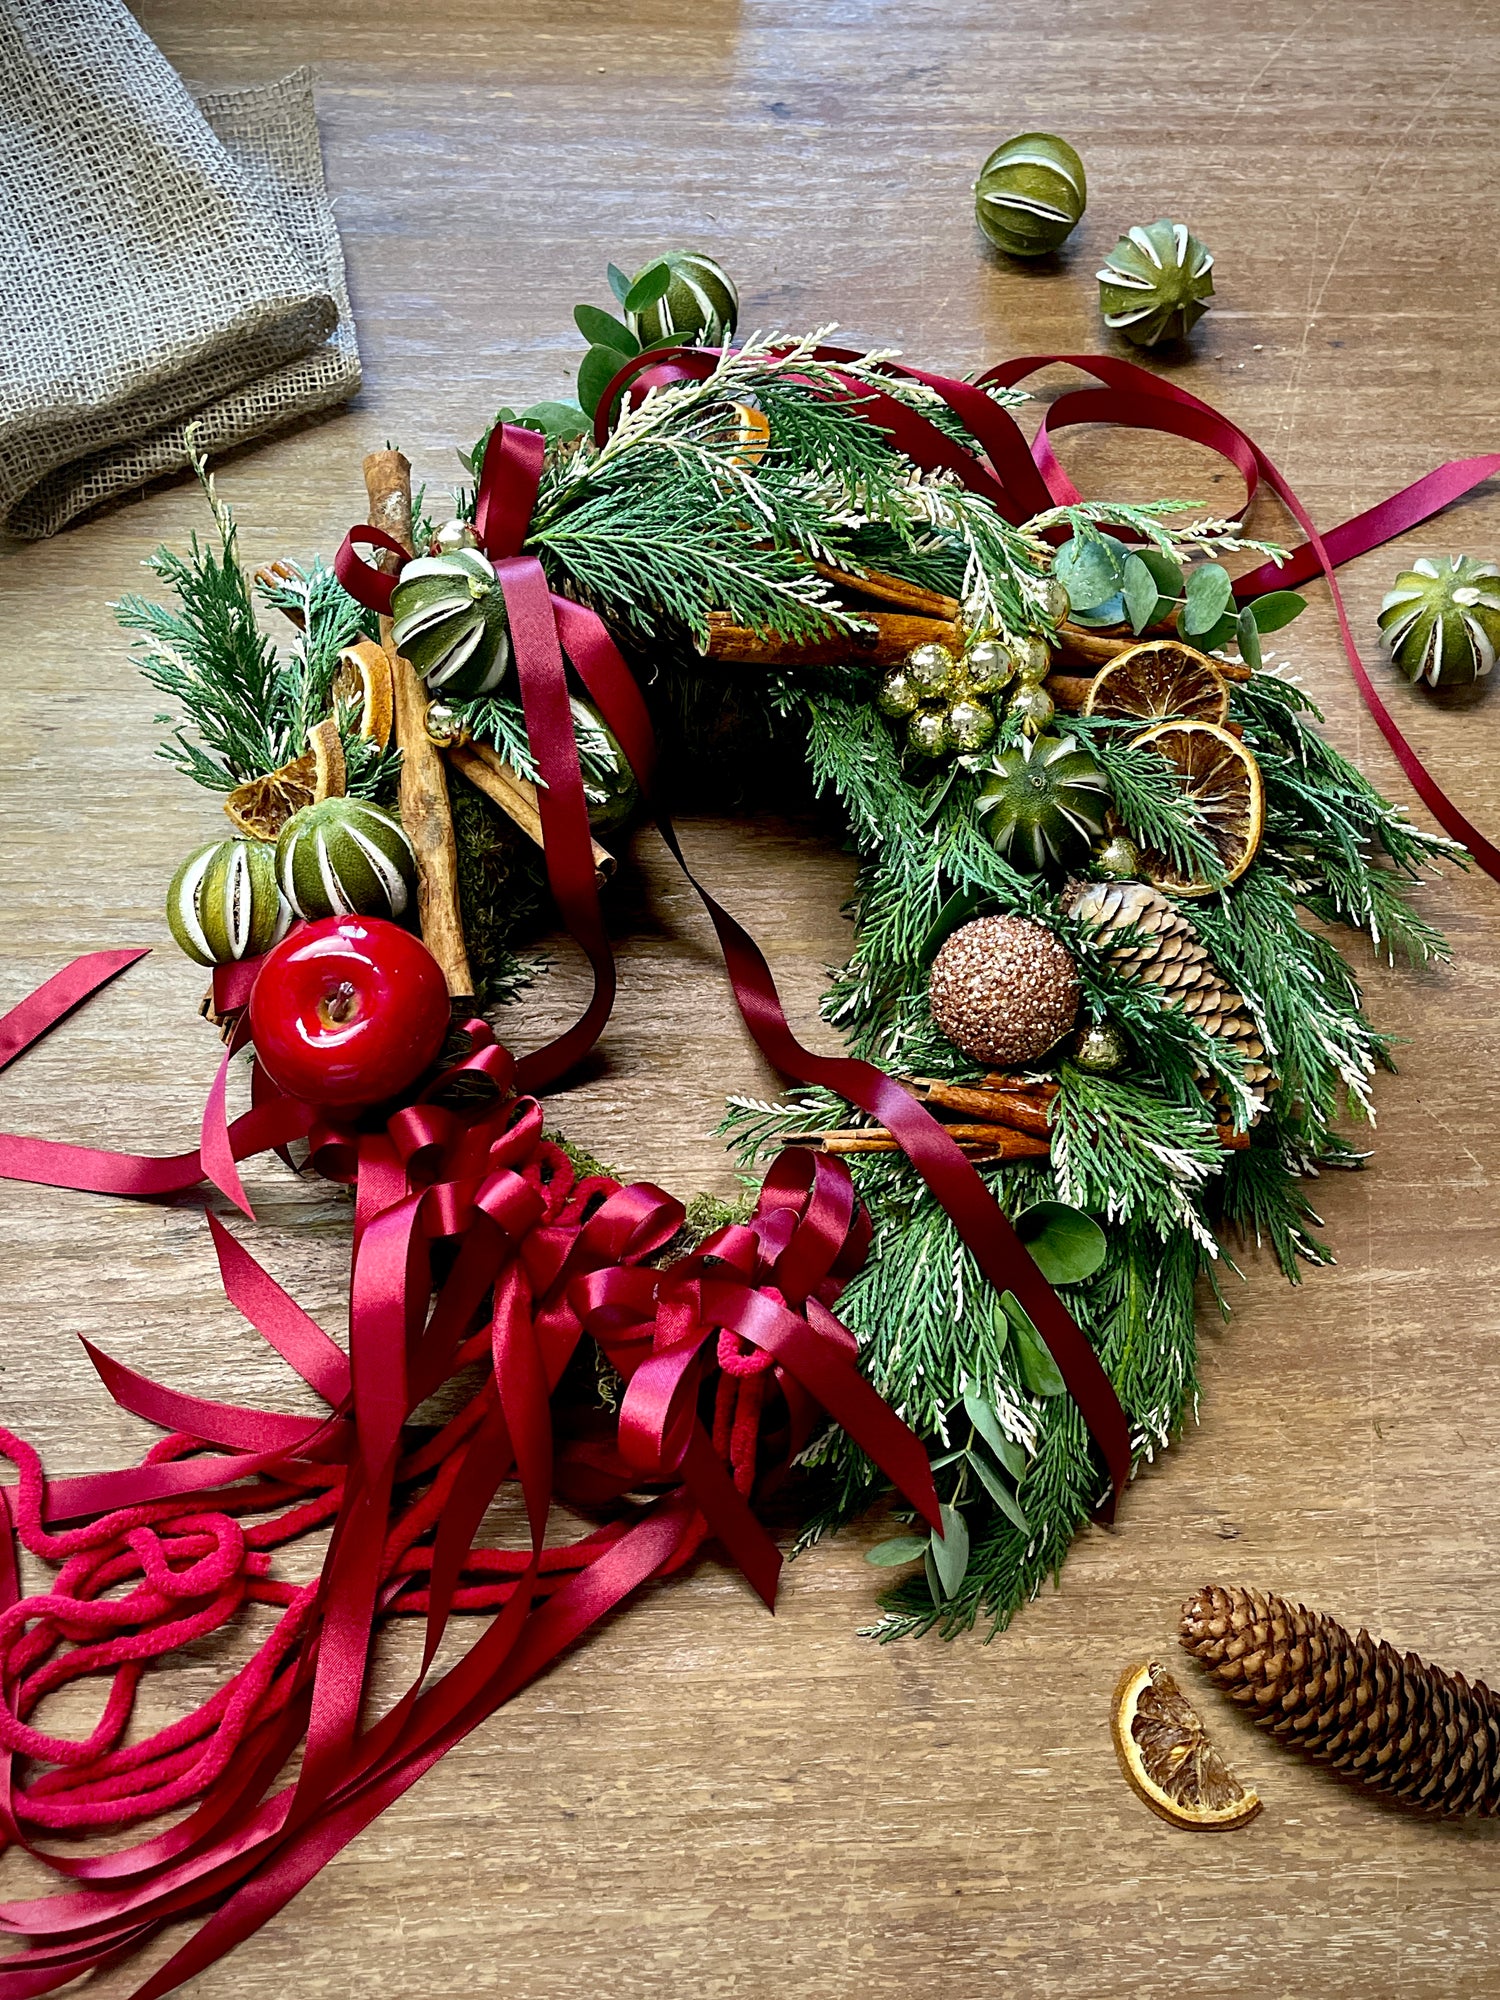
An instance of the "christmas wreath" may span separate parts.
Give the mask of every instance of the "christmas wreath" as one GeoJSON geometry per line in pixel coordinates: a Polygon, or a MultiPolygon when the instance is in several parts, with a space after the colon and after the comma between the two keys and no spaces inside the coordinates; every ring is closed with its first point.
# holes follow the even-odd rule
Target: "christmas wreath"
{"type": "MultiPolygon", "coordinates": [[[[327,566],[241,570],[233,521],[204,473],[216,534],[150,564],[176,601],[121,604],[144,674],[174,705],[164,757],[221,796],[234,831],[187,856],[167,891],[173,937],[213,974],[205,1009],[228,1043],[196,1151],[163,1161],[4,1138],[0,1173],[148,1197],[209,1180],[248,1212],[235,1160],[269,1148],[355,1190],[350,1353],[326,1337],[221,1221],[210,1217],[228,1295],[330,1407],[321,1423],[210,1403],[94,1355],[111,1395],[170,1434],[133,1470],[50,1484],[22,1440],[0,1436],[21,1477],[0,1501],[29,1548],[64,1565],[45,1600],[1,1574],[5,1751],[48,1767],[7,1792],[5,1836],[130,1824],[172,1804],[194,1808],[169,1836],[67,1868],[84,1892],[0,1914],[33,1941],[17,1968],[37,1993],[125,1950],[182,1909],[212,1912],[146,1991],[165,1992],[258,1924],[441,1753],[637,1585],[715,1537],[769,1600],[779,1560],[752,1503],[798,1466],[809,1540],[894,1490],[899,1530],[872,1553],[895,1570],[877,1635],[1004,1624],[1195,1403],[1195,1291],[1242,1237],[1269,1244],[1288,1279],[1326,1258],[1305,1180],[1361,1158],[1336,1122],[1372,1117],[1371,1082],[1390,1056],[1331,929],[1422,963],[1445,950],[1410,898],[1429,863],[1498,858],[1404,753],[1444,833],[1421,831],[1322,738],[1312,700],[1262,646],[1303,608],[1294,584],[1426,515],[1484,472],[1450,467],[1323,542],[1256,446],[1200,401],[1118,360],[1078,358],[1103,386],[1055,402],[1030,446],[1013,416],[1031,360],[961,383],[809,337],[733,340],[734,287],[709,259],[676,256],[615,285],[621,315],[585,306],[578,401],[502,412],[463,459],[467,482],[438,517],[391,449],[365,461],[370,514],[327,566]],[[724,1128],[761,1187],[741,1211],[628,1186],[545,1131],[538,1096],[594,1043],[609,1013],[614,971],[600,909],[622,831],[649,812],[674,850],[671,798],[748,770],[782,792],[802,779],[859,853],[853,944],[823,1003],[850,1054],[814,1058],[794,1040],[754,941],[702,888],[746,1022],[794,1086],[774,1104],[731,1098],[724,1128]],[[1071,420],[1150,425],[1209,444],[1284,497],[1310,536],[1292,555],[1188,504],[1085,501],[1066,482],[1049,440],[1071,420]],[[124,1739],[141,1662],[233,1618],[247,1601],[280,1607],[274,1637],[193,1717],[137,1744],[124,1739]],[[538,971],[527,948],[559,916],[594,964],[594,1000],[557,1042],[514,1061],[492,1017],[538,971]],[[360,1687],[380,1620],[406,1612],[426,1621],[422,1675],[378,1725],[360,1728],[360,1687]],[[81,1744],[28,1720],[50,1687],[90,1671],[114,1676],[105,1717],[81,1744]],[[530,1547],[487,1548],[479,1526],[505,1478],[525,1497],[530,1547]],[[328,1523],[334,1538],[317,1584],[278,1579],[274,1548],[328,1523]],[[451,1613],[496,1614],[459,1666],[423,1684],[451,1613]],[[545,1540],[554,1495],[601,1518],[572,1545],[545,1540]],[[230,1067],[252,1046],[250,1109],[228,1118],[230,1067]],[[267,1789],[305,1733],[299,1779],[267,1789]],[[288,621],[276,645],[255,599],[288,621]]],[[[120,952],[77,962],[0,1024],[3,1064],[131,962],[120,952]]]]}

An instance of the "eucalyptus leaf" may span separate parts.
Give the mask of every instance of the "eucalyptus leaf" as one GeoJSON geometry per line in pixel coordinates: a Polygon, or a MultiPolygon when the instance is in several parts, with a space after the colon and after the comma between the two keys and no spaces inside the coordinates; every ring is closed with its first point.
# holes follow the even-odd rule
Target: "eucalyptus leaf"
{"type": "Polygon", "coordinates": [[[1185,590],[1185,575],[1181,564],[1166,551],[1154,548],[1144,548],[1136,552],[1136,557],[1150,572],[1162,597],[1175,600],[1183,597],[1185,590]]]}
{"type": "Polygon", "coordinates": [[[970,1453],[970,1464],[999,1508],[1023,1534],[1030,1534],[1030,1525],[1017,1497],[988,1459],[984,1453],[977,1451],[970,1453]]]}
{"type": "Polygon", "coordinates": [[[640,352],[640,342],[624,323],[608,312],[589,304],[580,304],[574,308],[574,322],[589,343],[616,348],[626,359],[640,352]]]}
{"type": "Polygon", "coordinates": [[[1102,629],[1122,625],[1128,622],[1123,595],[1118,593],[1100,605],[1085,610],[1071,609],[1069,615],[1071,622],[1082,627],[1102,629]]]}
{"type": "Polygon", "coordinates": [[[969,1534],[964,1518],[956,1508],[944,1503],[941,1507],[943,1534],[941,1539],[934,1535],[930,1543],[930,1552],[945,1599],[954,1596],[962,1583],[969,1561],[969,1534]]]}
{"type": "Polygon", "coordinates": [[[934,1606],[941,1606],[945,1596],[933,1556],[932,1546],[929,1542],[924,1555],[924,1566],[927,1584],[934,1606]]]}
{"type": "Polygon", "coordinates": [[[966,1448],[960,1447],[936,1459],[930,1460],[930,1470],[935,1471],[943,1469],[964,1457],[966,1448]]]}
{"type": "Polygon", "coordinates": [[[1126,553],[1122,544],[1108,536],[1074,536],[1059,549],[1054,564],[1054,576],[1066,588],[1074,613],[1093,611],[1118,595],[1123,584],[1126,553]]]}
{"type": "Polygon", "coordinates": [[[591,346],[580,363],[577,382],[579,404],[590,418],[594,417],[607,387],[622,366],[624,358],[616,348],[602,345],[591,346]]]}
{"type": "Polygon", "coordinates": [[[1010,1338],[1012,1331],[1011,1323],[1004,1304],[1004,1295],[994,1302],[993,1315],[994,1333],[1002,1352],[1010,1338]]]}
{"type": "Polygon", "coordinates": [[[610,287],[617,301],[624,306],[630,287],[629,277],[617,266],[611,262],[607,267],[607,276],[610,287]]]}
{"type": "Polygon", "coordinates": [[[1232,599],[1232,583],[1227,571],[1217,563],[1205,563],[1195,567],[1187,577],[1184,609],[1182,615],[1182,630],[1187,637],[1198,637],[1209,632],[1223,616],[1232,599]]]}
{"type": "Polygon", "coordinates": [[[1281,629],[1290,623],[1306,609],[1307,600],[1298,592],[1291,590],[1280,590],[1267,593],[1253,600],[1249,607],[1259,633],[1266,634],[1281,629]]]}
{"type": "Polygon", "coordinates": [[[865,1552],[865,1562],[880,1567],[893,1567],[922,1559],[928,1547],[928,1537],[898,1536],[875,1544],[865,1552]]]}
{"type": "Polygon", "coordinates": [[[995,1411],[978,1396],[970,1394],[963,1398],[963,1407],[972,1425],[1012,1477],[1018,1480],[1023,1476],[1027,1463],[1026,1453],[1004,1433],[995,1411]]]}
{"type": "Polygon", "coordinates": [[[979,913],[982,906],[994,900],[993,893],[973,884],[956,891],[943,904],[919,947],[918,958],[923,963],[929,963],[950,934],[962,923],[979,913]]]}
{"type": "Polygon", "coordinates": [[[551,440],[565,442],[582,435],[591,428],[589,419],[578,405],[556,401],[543,401],[529,407],[515,420],[528,427],[539,429],[551,440]]]}
{"type": "Polygon", "coordinates": [[[672,279],[671,268],[665,260],[659,260],[643,270],[630,286],[621,303],[628,312],[642,312],[659,301],[669,289],[672,279]]]}
{"type": "Polygon", "coordinates": [[[1007,1292],[1002,1295],[1002,1302],[1015,1339],[1023,1380],[1032,1393],[1045,1398],[1065,1393],[1066,1385],[1045,1342],[1027,1313],[1013,1293],[1007,1292]]]}
{"type": "Polygon", "coordinates": [[[1108,1250],[1105,1235],[1097,1222],[1083,1211],[1062,1202],[1044,1201],[1025,1210],[1014,1219],[1015,1229],[1049,1284],[1077,1283],[1093,1275],[1103,1263],[1108,1250]]]}
{"type": "Polygon", "coordinates": [[[1133,553],[1127,557],[1124,567],[1123,603],[1133,631],[1138,634],[1155,621],[1161,596],[1156,580],[1139,554],[1133,553]]]}
{"type": "Polygon", "coordinates": [[[1207,632],[1193,636],[1193,644],[1200,651],[1211,652],[1226,645],[1235,638],[1237,630],[1237,614],[1228,611],[1207,632]]]}
{"type": "Polygon", "coordinates": [[[1240,610],[1236,620],[1235,635],[1241,659],[1253,670],[1258,670],[1263,666],[1259,631],[1252,608],[1248,606],[1240,610]]]}

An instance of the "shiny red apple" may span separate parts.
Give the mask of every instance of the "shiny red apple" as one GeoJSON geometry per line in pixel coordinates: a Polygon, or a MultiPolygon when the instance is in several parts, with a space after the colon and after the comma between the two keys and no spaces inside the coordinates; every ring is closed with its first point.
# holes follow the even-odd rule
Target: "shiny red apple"
{"type": "Polygon", "coordinates": [[[269,952],[254,982],[248,1002],[253,1042],[263,1068],[285,1093],[311,1103],[348,1107],[373,1104],[395,1096],[415,1080],[438,1056],[449,1028],[450,1004],[445,979],[433,956],[418,939],[389,920],[351,915],[324,919],[304,926],[269,952]]]}

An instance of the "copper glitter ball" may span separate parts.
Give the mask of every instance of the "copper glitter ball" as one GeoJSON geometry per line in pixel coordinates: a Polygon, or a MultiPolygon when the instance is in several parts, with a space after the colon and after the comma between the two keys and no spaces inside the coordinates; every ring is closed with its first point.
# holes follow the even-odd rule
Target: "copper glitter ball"
{"type": "Polygon", "coordinates": [[[934,1023],[958,1048],[976,1061],[1005,1065],[1023,1064],[1047,1053],[1074,1023],[1081,992],[1073,957],[1048,929],[1029,918],[996,914],[972,921],[955,930],[939,950],[930,973],[929,1000],[934,1023]]]}

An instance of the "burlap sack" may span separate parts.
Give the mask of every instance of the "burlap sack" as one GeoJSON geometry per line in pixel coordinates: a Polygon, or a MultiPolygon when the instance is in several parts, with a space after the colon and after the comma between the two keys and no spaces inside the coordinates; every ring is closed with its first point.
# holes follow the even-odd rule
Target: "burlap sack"
{"type": "Polygon", "coordinates": [[[200,107],[117,0],[0,0],[0,266],[9,274],[0,357],[0,526],[27,538],[44,536],[101,502],[188,463],[185,428],[192,421],[202,449],[219,451],[343,400],[358,387],[359,372],[339,244],[324,186],[309,76],[304,71],[263,89],[214,93],[200,107]]]}

